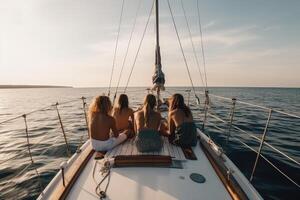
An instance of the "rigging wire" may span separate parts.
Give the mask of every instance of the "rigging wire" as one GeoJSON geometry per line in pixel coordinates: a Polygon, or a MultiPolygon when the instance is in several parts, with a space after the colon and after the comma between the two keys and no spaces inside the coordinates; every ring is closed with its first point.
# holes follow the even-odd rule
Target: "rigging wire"
{"type": "Polygon", "coordinates": [[[120,31],[120,29],[122,21],[123,14],[124,8],[124,1],[126,0],[122,0],[121,15],[120,14],[118,29],[117,38],[114,51],[114,55],[113,60],[111,73],[109,85],[108,92],[108,96],[110,96],[111,85],[113,76],[114,69],[115,67],[115,63],[117,51],[119,39],[120,31]]]}
{"type": "Polygon", "coordinates": [[[186,11],[183,4],[183,0],[179,1],[181,2],[181,6],[184,14],[186,25],[188,29],[189,36],[191,44],[192,44],[192,48],[193,52],[196,62],[197,67],[198,69],[202,84],[205,88],[204,87],[204,92],[206,89],[206,85],[204,83],[203,77],[199,63],[199,61],[196,51],[195,46],[193,41],[190,27],[186,13],[186,11]]]}
{"type": "Polygon", "coordinates": [[[138,13],[140,9],[141,5],[141,0],[139,0],[138,5],[137,12],[136,10],[135,16],[134,23],[131,31],[129,40],[127,46],[126,52],[124,57],[121,69],[118,80],[114,96],[113,101],[114,103],[117,95],[120,82],[123,72],[126,60],[128,55],[129,49],[131,42],[134,30],[136,26],[137,19],[138,13]]]}
{"type": "Polygon", "coordinates": [[[128,86],[129,82],[131,78],[132,73],[135,66],[138,55],[140,51],[141,46],[146,32],[150,19],[154,5],[154,1],[153,0],[152,6],[150,10],[146,24],[144,29],[143,32],[142,38],[141,38],[137,52],[135,56],[133,64],[131,68],[130,73],[128,78],[124,89],[124,93],[126,93],[128,86]]]}
{"type": "Polygon", "coordinates": [[[184,53],[184,52],[181,41],[179,35],[175,21],[172,10],[170,4],[169,0],[167,0],[168,6],[172,19],[172,20],[175,30],[179,44],[181,51],[184,61],[188,74],[194,94],[198,101],[199,103],[199,99],[196,93],[193,81],[191,77],[191,75],[188,65],[185,54],[184,53]]]}
{"type": "Polygon", "coordinates": [[[205,84],[206,84],[205,86],[207,90],[207,79],[206,64],[205,55],[203,41],[203,36],[202,31],[201,20],[200,13],[199,0],[197,0],[197,7],[198,19],[199,29],[201,41],[202,58],[203,62],[204,73],[205,79],[205,84]]]}

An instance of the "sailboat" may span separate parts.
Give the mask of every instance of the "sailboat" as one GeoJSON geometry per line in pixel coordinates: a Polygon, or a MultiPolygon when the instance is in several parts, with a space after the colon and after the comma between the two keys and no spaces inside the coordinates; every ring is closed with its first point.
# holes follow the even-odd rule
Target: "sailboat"
{"type": "MultiPolygon", "coordinates": [[[[82,146],[68,161],[61,164],[60,170],[39,196],[38,199],[83,199],[135,199],[139,200],[154,199],[203,199],[207,200],[226,199],[263,199],[249,181],[234,164],[214,142],[198,128],[198,145],[189,149],[184,149],[169,143],[166,137],[163,140],[164,146],[160,152],[154,152],[142,153],[138,152],[134,144],[134,139],[128,140],[122,144],[107,152],[95,152],[90,145],[90,141],[86,141],[82,146]]],[[[159,1],[155,0],[156,32],[155,67],[154,74],[152,78],[153,87],[152,91],[156,93],[157,101],[161,101],[161,91],[164,90],[165,79],[165,75],[162,70],[161,58],[159,40],[159,1]]],[[[208,97],[208,90],[205,95],[208,97]]]]}

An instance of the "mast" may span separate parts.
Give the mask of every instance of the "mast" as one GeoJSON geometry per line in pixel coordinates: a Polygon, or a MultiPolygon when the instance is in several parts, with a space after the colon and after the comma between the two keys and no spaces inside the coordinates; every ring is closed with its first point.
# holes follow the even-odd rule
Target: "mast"
{"type": "Polygon", "coordinates": [[[155,90],[157,94],[157,100],[159,103],[160,99],[160,91],[163,90],[164,90],[164,86],[165,80],[164,74],[162,71],[161,58],[159,42],[159,0],[155,0],[155,6],[156,24],[156,39],[155,58],[155,69],[154,74],[152,78],[153,86],[153,90],[155,90]]]}
{"type": "Polygon", "coordinates": [[[158,0],[156,0],[155,5],[156,22],[156,52],[158,57],[158,53],[159,55],[159,61],[157,57],[156,59],[157,60],[155,61],[160,62],[160,57],[159,42],[159,7],[158,0]]]}

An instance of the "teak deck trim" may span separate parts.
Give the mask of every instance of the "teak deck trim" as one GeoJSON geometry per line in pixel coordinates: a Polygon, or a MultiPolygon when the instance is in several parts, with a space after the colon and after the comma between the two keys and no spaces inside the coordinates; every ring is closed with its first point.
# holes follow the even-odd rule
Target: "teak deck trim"
{"type": "Polygon", "coordinates": [[[248,200],[248,197],[245,195],[243,190],[237,185],[233,183],[233,180],[228,180],[222,169],[222,168],[216,159],[216,158],[212,153],[209,147],[208,146],[209,144],[204,141],[203,142],[200,138],[199,144],[201,149],[202,147],[203,151],[217,174],[221,181],[224,185],[228,192],[234,200],[248,200]]]}
{"type": "Polygon", "coordinates": [[[58,200],[62,200],[66,198],[74,183],[75,183],[81,172],[84,168],[94,153],[94,151],[91,146],[92,145],[87,145],[87,146],[80,154],[75,160],[70,167],[66,170],[65,175],[65,185],[64,187],[62,181],[60,181],[52,193],[52,194],[49,199],[58,200]]]}

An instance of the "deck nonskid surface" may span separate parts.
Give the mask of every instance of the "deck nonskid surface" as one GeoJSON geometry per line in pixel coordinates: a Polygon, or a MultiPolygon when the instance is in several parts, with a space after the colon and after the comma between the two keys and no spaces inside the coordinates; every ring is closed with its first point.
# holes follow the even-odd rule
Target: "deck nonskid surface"
{"type": "MultiPolygon", "coordinates": [[[[222,183],[199,145],[193,148],[198,160],[194,161],[188,160],[183,160],[183,169],[165,168],[148,168],[139,167],[119,168],[111,168],[111,178],[107,193],[108,197],[107,199],[136,199],[140,200],[167,199],[185,199],[196,200],[203,199],[207,200],[224,199],[232,199],[222,183]],[[200,173],[206,178],[206,182],[202,184],[195,183],[189,177],[191,173],[200,173]]],[[[84,200],[89,199],[99,199],[95,192],[95,188],[102,178],[102,176],[99,171],[101,165],[96,165],[95,181],[92,174],[95,161],[92,157],[71,190],[67,199],[80,199],[84,200]]],[[[136,151],[131,140],[131,144],[125,142],[122,147],[116,148],[115,151],[127,155],[127,153],[136,151]]],[[[172,147],[174,145],[164,146],[165,147],[172,147]]],[[[160,153],[168,152],[163,150],[160,153]]],[[[176,152],[176,147],[173,151],[176,152]]],[[[104,188],[105,184],[101,187],[104,188]]]]}

